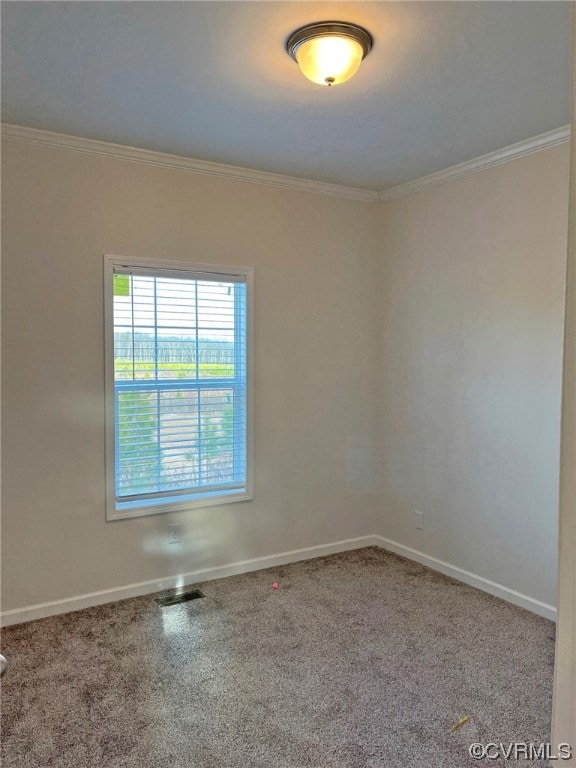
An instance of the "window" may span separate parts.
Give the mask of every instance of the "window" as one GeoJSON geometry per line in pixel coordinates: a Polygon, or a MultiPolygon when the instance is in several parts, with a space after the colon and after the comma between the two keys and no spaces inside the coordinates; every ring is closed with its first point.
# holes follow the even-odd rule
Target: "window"
{"type": "Polygon", "coordinates": [[[251,499],[250,336],[251,269],[105,257],[106,335],[107,475],[107,519],[115,519],[170,511],[183,508],[251,499]]]}

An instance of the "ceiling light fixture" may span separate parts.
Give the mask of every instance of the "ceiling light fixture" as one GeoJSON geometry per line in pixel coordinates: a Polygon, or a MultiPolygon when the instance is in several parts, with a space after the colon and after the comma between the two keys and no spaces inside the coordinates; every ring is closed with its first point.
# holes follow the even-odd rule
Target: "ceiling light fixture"
{"type": "Polygon", "coordinates": [[[286,51],[298,64],[303,74],[314,83],[326,86],[337,85],[351,78],[357,71],[362,61],[369,53],[374,42],[369,32],[360,26],[348,23],[332,21],[315,23],[299,28],[291,34],[286,43],[286,51]]]}

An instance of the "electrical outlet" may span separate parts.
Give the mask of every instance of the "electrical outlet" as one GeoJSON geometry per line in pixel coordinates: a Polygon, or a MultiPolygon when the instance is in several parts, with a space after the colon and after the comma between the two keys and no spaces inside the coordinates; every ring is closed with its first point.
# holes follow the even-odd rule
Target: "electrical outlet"
{"type": "Polygon", "coordinates": [[[168,524],[168,535],[170,544],[177,544],[181,542],[181,524],[168,524]]]}
{"type": "Polygon", "coordinates": [[[424,528],[424,518],[423,513],[419,511],[415,511],[414,514],[414,526],[416,529],[423,530],[424,528]]]}

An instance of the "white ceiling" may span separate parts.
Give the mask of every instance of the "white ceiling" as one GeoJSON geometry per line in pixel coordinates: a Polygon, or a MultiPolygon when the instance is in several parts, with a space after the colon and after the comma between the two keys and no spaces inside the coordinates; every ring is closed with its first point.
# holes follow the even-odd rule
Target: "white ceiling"
{"type": "Polygon", "coordinates": [[[12,123],[277,173],[371,189],[389,188],[569,123],[570,81],[569,2],[320,2],[212,1],[202,2],[2,2],[2,83],[3,121],[12,123]],[[284,41],[293,29],[308,22],[331,19],[350,21],[366,26],[374,36],[375,46],[354,79],[330,90],[306,81],[284,50],[284,41]]]}

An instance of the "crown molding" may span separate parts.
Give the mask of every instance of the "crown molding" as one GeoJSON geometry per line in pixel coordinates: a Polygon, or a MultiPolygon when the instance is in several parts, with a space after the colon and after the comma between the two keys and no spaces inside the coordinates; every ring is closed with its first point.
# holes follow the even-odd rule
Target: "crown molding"
{"type": "Polygon", "coordinates": [[[409,182],[383,190],[379,194],[379,201],[387,202],[418,193],[427,189],[460,179],[471,174],[485,170],[489,168],[569,141],[570,137],[570,126],[568,125],[559,128],[513,144],[498,150],[409,182]]]}
{"type": "Polygon", "coordinates": [[[365,202],[379,202],[379,193],[375,191],[288,176],[159,152],[43,130],[10,124],[2,124],[2,139],[49,146],[67,150],[143,164],[255,183],[365,202]]]}
{"type": "Polygon", "coordinates": [[[132,147],[22,126],[2,123],[2,139],[43,145],[137,163],[279,187],[365,202],[388,202],[432,188],[489,168],[569,141],[570,137],[570,126],[565,126],[514,144],[432,174],[380,191],[351,187],[250,169],[132,147]]]}

